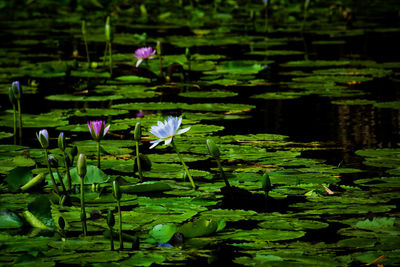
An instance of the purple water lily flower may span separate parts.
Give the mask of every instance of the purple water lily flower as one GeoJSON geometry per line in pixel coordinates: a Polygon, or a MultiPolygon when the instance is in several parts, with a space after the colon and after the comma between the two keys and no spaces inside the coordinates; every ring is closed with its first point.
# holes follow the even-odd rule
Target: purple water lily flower
{"type": "Polygon", "coordinates": [[[88,127],[93,139],[96,141],[100,141],[107,133],[110,127],[110,125],[109,124],[106,128],[105,125],[105,121],[91,121],[89,122],[88,123],[88,127]]]}
{"type": "Polygon", "coordinates": [[[143,47],[136,50],[134,55],[138,60],[136,64],[136,67],[138,67],[141,63],[143,60],[148,59],[153,59],[156,52],[157,51],[152,49],[154,48],[150,47],[143,47]]]}
{"type": "Polygon", "coordinates": [[[154,147],[164,140],[165,144],[165,145],[169,145],[171,143],[172,139],[174,136],[182,134],[188,131],[192,127],[188,127],[184,129],[178,130],[181,124],[182,120],[182,116],[178,118],[179,117],[174,118],[170,116],[168,119],[163,122],[159,121],[157,126],[152,126],[150,132],[154,135],[160,139],[149,142],[153,144],[150,148],[150,149],[154,147]]]}

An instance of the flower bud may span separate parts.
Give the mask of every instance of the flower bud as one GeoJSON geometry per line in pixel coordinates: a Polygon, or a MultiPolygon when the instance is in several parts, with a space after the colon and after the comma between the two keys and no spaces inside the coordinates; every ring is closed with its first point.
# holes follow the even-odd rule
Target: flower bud
{"type": "Polygon", "coordinates": [[[9,99],[12,105],[15,105],[16,103],[16,99],[14,95],[12,87],[9,87],[9,99]]]}
{"type": "Polygon", "coordinates": [[[271,182],[268,174],[266,173],[265,173],[262,178],[262,187],[265,192],[269,192],[272,188],[271,182]]]}
{"type": "Polygon", "coordinates": [[[208,150],[211,156],[215,158],[219,158],[220,156],[220,152],[217,146],[214,142],[214,141],[210,139],[206,139],[208,140],[206,141],[208,150]]]}
{"type": "Polygon", "coordinates": [[[122,195],[118,181],[114,180],[113,182],[112,189],[114,198],[118,201],[120,200],[122,195]]]}
{"type": "Polygon", "coordinates": [[[86,24],[85,20],[82,20],[82,28],[81,26],[82,35],[87,35],[86,24]]]}
{"type": "Polygon", "coordinates": [[[135,126],[134,133],[134,140],[138,142],[140,141],[141,137],[141,126],[140,122],[137,122],[135,126]]]}
{"type": "Polygon", "coordinates": [[[157,45],[156,50],[157,50],[157,54],[161,55],[162,54],[161,47],[161,42],[159,41],[157,41],[157,45]]]}
{"type": "Polygon", "coordinates": [[[107,217],[107,223],[110,228],[112,228],[115,224],[115,218],[113,212],[110,210],[108,210],[107,217]]]}
{"type": "Polygon", "coordinates": [[[85,176],[87,171],[87,165],[86,156],[84,154],[80,154],[78,160],[77,166],[78,174],[81,178],[82,179],[84,179],[85,176]]]}
{"type": "Polygon", "coordinates": [[[20,85],[19,81],[14,81],[12,84],[12,90],[15,98],[18,100],[21,98],[22,94],[22,87],[20,85]]]}
{"type": "Polygon", "coordinates": [[[105,32],[106,40],[107,42],[111,42],[112,38],[111,28],[110,23],[110,16],[107,16],[105,27],[105,32]]]}
{"type": "Polygon", "coordinates": [[[185,50],[185,55],[188,60],[191,58],[190,48],[189,50],[188,46],[185,50]]]}
{"type": "Polygon", "coordinates": [[[57,159],[53,156],[49,156],[48,161],[50,165],[50,167],[54,168],[58,168],[58,163],[57,159]]]}
{"type": "Polygon", "coordinates": [[[37,138],[39,141],[43,149],[47,149],[47,148],[49,144],[49,138],[48,133],[46,129],[44,129],[40,131],[38,132],[40,133],[36,134],[37,138]]]}
{"type": "Polygon", "coordinates": [[[60,149],[60,150],[64,152],[65,150],[66,143],[65,138],[65,136],[63,132],[61,132],[58,137],[58,146],[60,149]]]}

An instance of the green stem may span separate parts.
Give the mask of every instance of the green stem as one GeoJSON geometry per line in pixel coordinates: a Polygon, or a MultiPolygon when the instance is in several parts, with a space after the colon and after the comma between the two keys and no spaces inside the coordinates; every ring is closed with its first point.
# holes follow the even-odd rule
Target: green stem
{"type": "Polygon", "coordinates": [[[48,160],[48,154],[47,149],[44,149],[45,153],[45,160],[47,164],[48,170],[50,174],[51,179],[54,186],[55,190],[58,195],[60,195],[59,189],[58,188],[54,177],[48,160]]]}
{"type": "Polygon", "coordinates": [[[68,186],[68,190],[72,190],[72,181],[70,173],[69,164],[66,162],[65,157],[64,157],[67,174],[68,186]]]}
{"type": "Polygon", "coordinates": [[[13,105],[14,121],[14,145],[16,145],[17,131],[17,121],[16,112],[16,108],[14,104],[13,105]]]}
{"type": "Polygon", "coordinates": [[[60,174],[58,168],[56,168],[56,171],[62,187],[63,188],[63,192],[66,193],[67,191],[61,175],[60,174]]]}
{"type": "Polygon", "coordinates": [[[85,46],[86,54],[87,56],[88,68],[90,68],[90,59],[88,46],[87,42],[86,35],[83,35],[84,42],[85,46]]]}
{"type": "Polygon", "coordinates": [[[118,211],[119,215],[119,238],[120,246],[120,250],[123,250],[123,246],[122,233],[122,215],[121,211],[120,202],[121,201],[117,200],[118,211]]]}
{"type": "MultiPolygon", "coordinates": [[[[81,177],[80,181],[80,185],[81,203],[81,216],[82,214],[86,215],[85,211],[84,200],[84,177],[81,177]]],[[[84,218],[81,218],[82,222],[82,230],[85,237],[87,233],[86,217],[85,215],[84,218]]]]}
{"type": "Polygon", "coordinates": [[[160,70],[160,78],[163,78],[162,61],[162,57],[160,52],[159,56],[160,70]]]}
{"type": "Polygon", "coordinates": [[[112,76],[112,50],[111,41],[109,44],[109,66],[110,76],[112,76]]]}
{"type": "Polygon", "coordinates": [[[136,141],[136,154],[137,162],[139,177],[141,182],[143,182],[143,178],[141,165],[140,160],[139,147],[139,143],[140,142],[136,141]]]}
{"type": "Polygon", "coordinates": [[[192,177],[190,173],[188,168],[183,160],[183,159],[176,147],[174,140],[172,138],[171,144],[172,142],[172,145],[178,156],[184,168],[186,173],[188,176],[192,186],[194,190],[196,190],[196,186],[195,185],[192,177]]]}
{"type": "Polygon", "coordinates": [[[223,177],[225,183],[227,188],[230,188],[230,185],[226,177],[221,164],[219,158],[216,158],[217,163],[222,177],[223,177]]]}
{"type": "Polygon", "coordinates": [[[110,42],[106,41],[106,47],[105,48],[103,62],[103,66],[105,66],[107,52],[109,43],[110,42]]]}
{"type": "Polygon", "coordinates": [[[110,239],[111,251],[114,251],[114,247],[113,232],[113,228],[111,227],[109,227],[110,233],[110,239]]]}
{"type": "Polygon", "coordinates": [[[97,141],[97,166],[100,170],[100,141],[97,141]]]}
{"type": "Polygon", "coordinates": [[[18,104],[19,121],[19,144],[22,145],[22,118],[21,107],[21,103],[19,99],[18,100],[17,102],[18,104]]]}

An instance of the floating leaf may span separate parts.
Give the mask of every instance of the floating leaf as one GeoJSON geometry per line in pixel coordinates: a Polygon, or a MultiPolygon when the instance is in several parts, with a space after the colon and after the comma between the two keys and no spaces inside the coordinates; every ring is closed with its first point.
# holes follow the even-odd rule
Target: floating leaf
{"type": "Polygon", "coordinates": [[[25,185],[28,182],[33,178],[33,175],[30,169],[26,167],[17,167],[11,171],[7,176],[5,180],[8,184],[8,187],[11,192],[17,192],[21,186],[25,185]]]}
{"type": "Polygon", "coordinates": [[[6,210],[1,209],[0,212],[0,229],[17,228],[19,228],[23,226],[23,222],[22,221],[17,214],[14,213],[6,210]]]}

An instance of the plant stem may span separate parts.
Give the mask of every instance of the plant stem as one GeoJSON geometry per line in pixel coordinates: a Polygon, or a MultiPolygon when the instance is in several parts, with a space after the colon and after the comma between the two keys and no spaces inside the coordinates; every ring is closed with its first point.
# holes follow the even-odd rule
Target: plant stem
{"type": "Polygon", "coordinates": [[[66,169],[68,182],[68,190],[71,190],[72,189],[72,185],[70,171],[69,167],[70,167],[66,160],[65,161],[65,157],[64,157],[66,169]]]}
{"type": "Polygon", "coordinates": [[[112,49],[111,42],[109,42],[109,65],[110,76],[112,76],[112,49]]]}
{"type": "Polygon", "coordinates": [[[195,185],[192,177],[190,173],[188,168],[183,160],[183,159],[176,147],[174,140],[172,138],[171,144],[172,142],[172,145],[178,156],[180,160],[181,161],[186,173],[188,176],[192,186],[194,190],[196,190],[196,186],[195,185]]]}
{"type": "Polygon", "coordinates": [[[97,141],[97,166],[100,170],[100,141],[97,141]]]}
{"type": "Polygon", "coordinates": [[[162,61],[162,56],[160,52],[159,56],[160,70],[160,78],[163,78],[162,61]]]}
{"type": "Polygon", "coordinates": [[[230,185],[226,177],[221,164],[219,158],[216,158],[217,163],[222,177],[223,177],[225,183],[227,188],[230,188],[230,185]]]}
{"type": "Polygon", "coordinates": [[[122,216],[120,204],[120,200],[117,200],[118,211],[119,215],[119,238],[120,246],[120,250],[123,250],[123,246],[122,233],[122,216]]]}
{"type": "Polygon", "coordinates": [[[16,145],[17,131],[17,121],[16,112],[16,108],[14,104],[13,105],[14,121],[14,145],[16,145]]]}
{"type": "Polygon", "coordinates": [[[87,57],[88,67],[89,69],[90,67],[90,59],[88,46],[87,41],[86,34],[83,35],[83,36],[85,47],[87,57]]]}
{"type": "Polygon", "coordinates": [[[81,203],[81,215],[82,225],[82,230],[85,237],[87,233],[86,216],[84,202],[84,177],[81,177],[80,181],[80,185],[81,203]],[[82,215],[83,215],[85,216],[82,217],[82,215]]]}
{"type": "Polygon", "coordinates": [[[111,251],[114,251],[114,247],[113,232],[113,228],[111,227],[109,227],[110,233],[110,239],[111,251]]]}
{"type": "Polygon", "coordinates": [[[63,188],[63,192],[66,193],[67,191],[61,175],[60,174],[58,168],[56,168],[56,171],[62,187],[63,188]]]}
{"type": "Polygon", "coordinates": [[[107,52],[109,43],[110,42],[106,41],[106,47],[105,48],[103,62],[103,66],[105,66],[107,52]]]}
{"type": "Polygon", "coordinates": [[[22,120],[21,105],[19,98],[17,102],[18,103],[18,107],[19,119],[19,144],[22,145],[22,120]]]}
{"type": "Polygon", "coordinates": [[[141,165],[140,160],[139,147],[139,143],[140,142],[136,141],[136,154],[137,162],[139,177],[141,182],[143,182],[143,178],[141,165]]]}
{"type": "Polygon", "coordinates": [[[50,174],[51,179],[54,186],[55,190],[58,195],[60,195],[60,194],[59,190],[55,181],[55,179],[52,172],[49,161],[48,160],[48,154],[47,149],[44,149],[45,153],[45,160],[47,164],[48,170],[50,174]]]}

